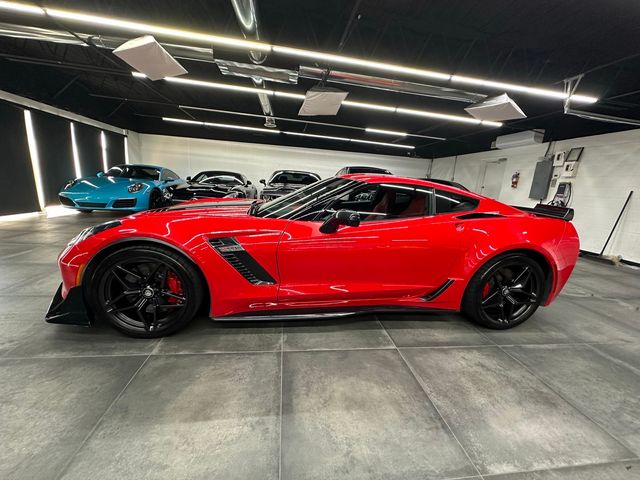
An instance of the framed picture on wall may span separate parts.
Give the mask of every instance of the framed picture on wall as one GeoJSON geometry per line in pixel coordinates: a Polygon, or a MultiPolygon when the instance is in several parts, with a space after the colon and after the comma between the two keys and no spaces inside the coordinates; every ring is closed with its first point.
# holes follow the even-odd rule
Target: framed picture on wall
{"type": "Polygon", "coordinates": [[[572,148],[567,155],[565,160],[568,162],[575,162],[579,161],[580,158],[584,149],[584,147],[578,147],[576,148],[572,148]]]}

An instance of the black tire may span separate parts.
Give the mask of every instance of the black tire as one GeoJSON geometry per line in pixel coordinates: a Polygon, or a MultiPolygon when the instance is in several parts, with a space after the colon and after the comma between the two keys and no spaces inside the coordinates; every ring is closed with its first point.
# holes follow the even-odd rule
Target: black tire
{"type": "Polygon", "coordinates": [[[150,192],[149,201],[149,209],[151,210],[161,208],[165,205],[164,204],[162,193],[159,190],[155,189],[150,192]]]}
{"type": "Polygon", "coordinates": [[[520,324],[529,318],[537,309],[541,303],[544,290],[545,276],[540,264],[527,255],[519,253],[507,253],[489,261],[478,270],[469,283],[462,300],[461,310],[464,315],[477,324],[493,329],[508,329],[520,324]]]}
{"type": "Polygon", "coordinates": [[[154,338],[169,335],[183,328],[192,320],[199,308],[203,297],[203,285],[196,267],[180,254],[163,247],[145,245],[125,247],[110,254],[104,258],[89,276],[89,280],[85,285],[85,295],[92,310],[96,317],[111,324],[120,331],[132,337],[145,338],[154,338]]]}

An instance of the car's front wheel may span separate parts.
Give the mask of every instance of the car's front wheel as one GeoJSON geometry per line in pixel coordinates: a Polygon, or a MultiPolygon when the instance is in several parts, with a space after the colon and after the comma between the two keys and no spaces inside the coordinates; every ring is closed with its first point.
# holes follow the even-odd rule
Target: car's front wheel
{"type": "Polygon", "coordinates": [[[520,324],[529,318],[537,309],[541,303],[544,289],[544,272],[538,263],[529,256],[517,253],[497,257],[479,269],[469,283],[462,301],[462,312],[474,322],[492,329],[507,329],[520,324]]]}
{"type": "Polygon", "coordinates": [[[202,283],[195,267],[181,255],[168,249],[149,245],[126,247],[109,254],[96,268],[87,285],[85,290],[90,306],[97,317],[110,323],[116,328],[127,335],[144,338],[153,338],[168,335],[181,329],[194,317],[202,300],[202,283]]]}
{"type": "Polygon", "coordinates": [[[149,203],[149,209],[154,210],[152,209],[157,209],[162,207],[164,202],[163,203],[163,198],[162,194],[159,190],[155,189],[150,192],[149,203]]]}

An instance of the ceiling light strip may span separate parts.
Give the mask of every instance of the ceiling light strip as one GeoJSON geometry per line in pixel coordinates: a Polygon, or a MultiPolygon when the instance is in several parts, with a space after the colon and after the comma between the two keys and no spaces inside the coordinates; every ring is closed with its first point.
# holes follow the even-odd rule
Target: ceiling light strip
{"type": "Polygon", "coordinates": [[[168,122],[216,128],[233,129],[249,131],[254,131],[263,133],[280,134],[305,137],[325,139],[339,141],[361,143],[410,150],[416,149],[411,145],[395,144],[391,143],[370,141],[343,137],[312,134],[298,132],[280,131],[282,130],[242,126],[241,125],[214,123],[169,117],[162,117],[163,121],[168,122]]]}
{"type": "MultiPolygon", "coordinates": [[[[40,15],[46,14],[54,18],[104,27],[110,27],[145,34],[153,34],[201,42],[206,44],[255,51],[271,52],[282,55],[319,60],[331,65],[340,64],[407,75],[417,77],[478,86],[486,88],[513,91],[531,95],[557,99],[565,99],[570,95],[562,91],[494,81],[410,67],[303,49],[274,45],[253,41],[172,28],[109,17],[15,2],[0,1],[0,9],[27,14],[40,15]]],[[[586,103],[595,103],[598,99],[592,96],[575,94],[570,96],[571,101],[586,103]]]]}
{"type": "MultiPolygon", "coordinates": [[[[362,131],[381,132],[392,132],[388,130],[368,129],[362,127],[347,125],[313,121],[309,120],[294,119],[285,117],[274,116],[273,119],[281,121],[299,123],[349,129],[362,131]]],[[[216,109],[204,107],[200,107],[184,105],[177,105],[181,109],[194,110],[233,115],[253,117],[256,118],[264,118],[265,115],[216,109]]],[[[419,138],[423,138],[435,140],[446,140],[446,138],[419,134],[404,133],[402,136],[406,136],[419,138]]],[[[393,132],[397,134],[402,132],[393,132]]]]}
{"type": "Polygon", "coordinates": [[[409,134],[405,132],[403,132],[396,131],[381,129],[377,129],[368,127],[364,130],[369,133],[375,133],[385,135],[404,137],[405,137],[409,134]]]}

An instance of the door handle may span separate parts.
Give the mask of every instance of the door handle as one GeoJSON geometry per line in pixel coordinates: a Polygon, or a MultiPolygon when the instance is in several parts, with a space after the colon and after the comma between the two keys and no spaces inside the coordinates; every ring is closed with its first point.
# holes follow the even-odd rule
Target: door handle
{"type": "Polygon", "coordinates": [[[464,224],[462,223],[455,223],[455,225],[456,231],[460,232],[464,230],[464,224]]]}

